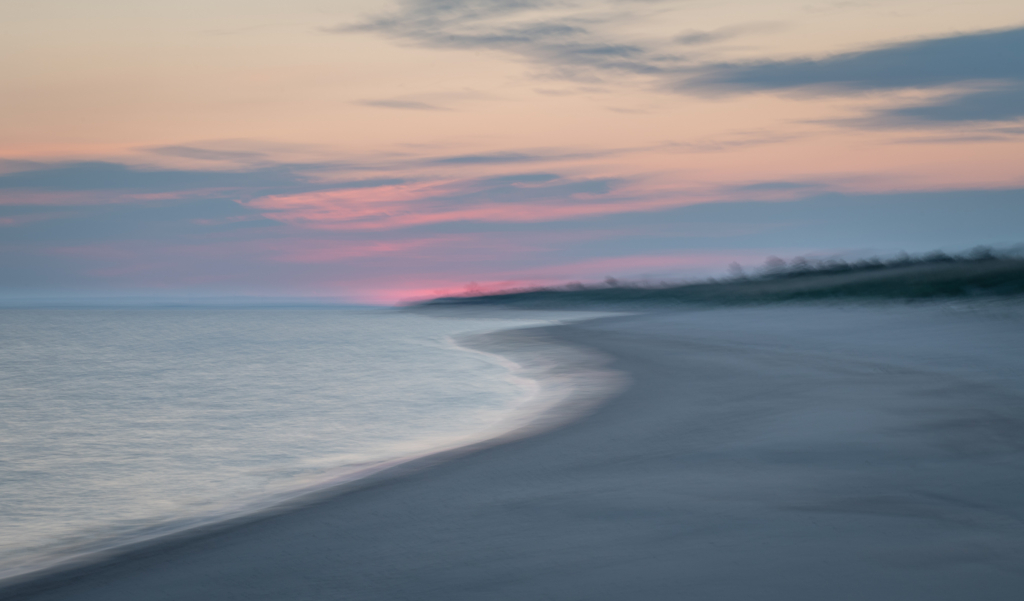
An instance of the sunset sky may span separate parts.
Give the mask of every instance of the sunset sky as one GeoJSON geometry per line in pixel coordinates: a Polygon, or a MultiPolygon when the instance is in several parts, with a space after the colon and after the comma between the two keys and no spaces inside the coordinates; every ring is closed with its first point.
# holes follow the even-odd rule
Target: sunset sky
{"type": "Polygon", "coordinates": [[[660,281],[720,275],[732,261],[754,268],[768,256],[855,256],[1024,244],[1024,3],[1019,0],[773,0],[408,0],[381,3],[362,0],[3,0],[0,17],[0,297],[111,297],[312,296],[378,304],[455,292],[473,283],[485,289],[619,278],[660,281]]]}

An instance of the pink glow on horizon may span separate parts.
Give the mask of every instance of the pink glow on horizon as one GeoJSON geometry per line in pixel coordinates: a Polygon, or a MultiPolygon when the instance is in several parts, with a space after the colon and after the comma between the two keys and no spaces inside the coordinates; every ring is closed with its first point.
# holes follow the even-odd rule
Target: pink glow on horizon
{"type": "Polygon", "coordinates": [[[511,289],[561,285],[571,282],[599,283],[609,276],[625,281],[676,281],[724,274],[729,263],[760,264],[769,251],[723,252],[685,252],[607,257],[570,261],[546,260],[546,246],[562,236],[557,233],[537,238],[497,237],[480,234],[444,235],[411,239],[362,241],[292,238],[274,240],[218,241],[195,244],[156,245],[142,241],[47,247],[46,254],[64,257],[79,267],[75,271],[112,285],[122,282],[132,286],[160,290],[224,285],[243,294],[267,294],[237,265],[249,270],[261,264],[259,282],[292,290],[295,295],[337,297],[376,304],[392,304],[449,295],[490,293],[511,289]]]}
{"type": "Polygon", "coordinates": [[[643,277],[645,271],[657,270],[675,273],[656,278],[656,282],[663,280],[671,282],[682,281],[680,272],[688,274],[690,278],[701,278],[724,274],[729,264],[735,262],[747,264],[763,261],[766,252],[752,252],[696,253],[665,255],[645,255],[597,259],[533,268],[525,268],[503,271],[488,278],[473,279],[469,278],[436,277],[428,283],[416,278],[402,279],[392,285],[377,288],[369,282],[360,298],[367,302],[379,304],[396,304],[423,301],[438,297],[486,294],[549,286],[560,286],[574,281],[599,285],[609,275],[628,283],[643,277]]]}

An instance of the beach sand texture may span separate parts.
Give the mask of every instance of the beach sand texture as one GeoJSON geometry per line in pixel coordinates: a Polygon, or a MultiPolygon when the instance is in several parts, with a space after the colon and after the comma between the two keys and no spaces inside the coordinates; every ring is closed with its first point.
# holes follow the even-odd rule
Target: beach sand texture
{"type": "Polygon", "coordinates": [[[593,600],[806,601],[1020,600],[1024,590],[1024,310],[1009,305],[986,309],[933,306],[824,307],[794,306],[680,311],[606,318],[543,329],[539,334],[606,353],[631,382],[625,390],[566,426],[453,458],[449,461],[210,534],[157,545],[101,564],[16,585],[1,596],[13,599],[96,601],[229,600],[589,601],[593,600]]]}

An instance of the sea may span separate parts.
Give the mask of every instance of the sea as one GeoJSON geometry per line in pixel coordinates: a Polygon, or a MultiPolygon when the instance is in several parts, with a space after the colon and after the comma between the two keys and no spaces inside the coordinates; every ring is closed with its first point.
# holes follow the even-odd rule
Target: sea
{"type": "Polygon", "coordinates": [[[395,310],[322,307],[200,308],[121,308],[0,308],[0,579],[37,570],[90,554],[266,508],[313,490],[360,478],[402,461],[491,436],[538,395],[539,382],[523,376],[509,359],[460,345],[462,336],[554,322],[549,318],[468,317],[444,318],[395,310]]]}

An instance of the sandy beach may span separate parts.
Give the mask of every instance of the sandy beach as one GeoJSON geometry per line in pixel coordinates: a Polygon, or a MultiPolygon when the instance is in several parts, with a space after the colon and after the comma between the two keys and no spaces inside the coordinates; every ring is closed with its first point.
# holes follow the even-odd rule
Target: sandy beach
{"type": "Polygon", "coordinates": [[[1020,599],[1024,591],[1024,315],[1022,306],[787,306],[674,311],[603,318],[507,335],[576,346],[603,354],[626,383],[620,391],[559,427],[456,455],[419,470],[382,477],[300,506],[212,531],[151,544],[100,562],[15,583],[0,593],[4,599],[99,601],[221,600],[616,601],[628,599],[718,601],[940,601],[1020,599]]]}

